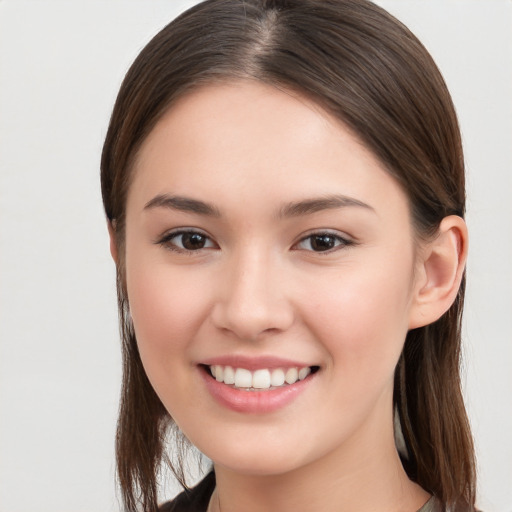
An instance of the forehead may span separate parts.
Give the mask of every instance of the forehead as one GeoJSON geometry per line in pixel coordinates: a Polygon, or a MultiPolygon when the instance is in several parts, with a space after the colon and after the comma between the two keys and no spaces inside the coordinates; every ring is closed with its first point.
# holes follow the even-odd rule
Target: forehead
{"type": "Polygon", "coordinates": [[[374,155],[346,126],[308,98],[293,91],[279,89],[253,80],[204,86],[181,98],[166,112],[146,139],[137,156],[129,201],[134,194],[148,198],[159,193],[189,194],[192,186],[197,194],[207,194],[222,203],[230,193],[240,200],[269,199],[292,201],[304,196],[325,195],[330,192],[358,195],[360,200],[370,199],[373,191],[389,189],[404,198],[397,184],[374,155]]]}
{"type": "MultiPolygon", "coordinates": [[[[136,165],[140,165],[163,139],[172,140],[181,145],[193,146],[193,150],[215,148],[221,150],[225,148],[230,149],[226,156],[232,155],[234,148],[247,149],[249,141],[262,145],[261,150],[272,150],[277,146],[284,156],[287,142],[304,143],[318,138],[319,133],[326,131],[326,126],[330,124],[334,129],[331,133],[335,135],[336,128],[340,129],[340,122],[331,116],[316,103],[302,93],[289,89],[279,88],[251,79],[215,83],[195,88],[183,95],[167,110],[146,139],[137,155],[136,165]]],[[[348,132],[348,128],[343,126],[344,131],[348,132]]],[[[195,151],[188,156],[194,156],[195,151]]]]}

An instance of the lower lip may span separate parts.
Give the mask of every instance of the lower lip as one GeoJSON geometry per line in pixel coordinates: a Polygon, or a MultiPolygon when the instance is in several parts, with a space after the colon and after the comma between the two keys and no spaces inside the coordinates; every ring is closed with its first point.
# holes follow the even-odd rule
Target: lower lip
{"type": "Polygon", "coordinates": [[[310,385],[316,374],[311,374],[303,380],[290,385],[283,386],[272,390],[250,391],[246,391],[234,388],[219,382],[212,377],[204,367],[200,367],[200,373],[210,393],[218,403],[236,412],[260,414],[273,412],[285,407],[293,401],[310,385]]]}

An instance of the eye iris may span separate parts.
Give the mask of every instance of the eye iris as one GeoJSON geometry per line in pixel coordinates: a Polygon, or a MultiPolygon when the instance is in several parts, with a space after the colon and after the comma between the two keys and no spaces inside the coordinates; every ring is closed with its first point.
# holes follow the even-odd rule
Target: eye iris
{"type": "Polygon", "coordinates": [[[190,250],[196,250],[200,249],[204,247],[206,242],[206,237],[198,233],[184,233],[182,236],[182,244],[185,249],[190,250]]]}
{"type": "Polygon", "coordinates": [[[326,251],[335,247],[336,239],[334,236],[325,234],[326,235],[316,235],[312,236],[311,241],[311,247],[316,251],[326,251]]]}

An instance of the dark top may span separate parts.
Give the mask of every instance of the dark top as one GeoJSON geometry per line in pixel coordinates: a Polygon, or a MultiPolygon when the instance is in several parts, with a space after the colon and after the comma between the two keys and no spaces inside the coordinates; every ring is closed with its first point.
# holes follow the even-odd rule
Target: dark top
{"type": "MultiPolygon", "coordinates": [[[[197,485],[192,489],[184,491],[173,500],[164,504],[160,507],[159,512],[206,512],[207,510],[210,498],[215,488],[215,473],[212,471],[197,485]]],[[[470,507],[464,508],[459,508],[456,510],[446,508],[441,502],[433,496],[418,512],[470,512],[470,507]]]]}
{"type": "Polygon", "coordinates": [[[173,500],[164,504],[160,507],[159,512],[206,512],[212,494],[215,488],[215,475],[213,471],[210,471],[196,486],[189,490],[184,491],[173,500]]]}

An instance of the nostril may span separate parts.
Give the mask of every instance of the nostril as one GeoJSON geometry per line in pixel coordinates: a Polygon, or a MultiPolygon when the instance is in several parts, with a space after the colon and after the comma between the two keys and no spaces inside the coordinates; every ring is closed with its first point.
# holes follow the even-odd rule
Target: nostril
{"type": "Polygon", "coordinates": [[[253,278],[249,279],[244,275],[234,283],[226,283],[226,289],[219,291],[219,296],[211,311],[211,318],[215,327],[226,333],[230,333],[241,340],[250,341],[257,341],[266,336],[271,336],[289,329],[294,320],[294,309],[288,300],[282,296],[282,290],[276,290],[276,285],[269,285],[269,279],[257,278],[262,273],[255,270],[253,278]],[[257,283],[253,282],[257,279],[257,283]]]}

